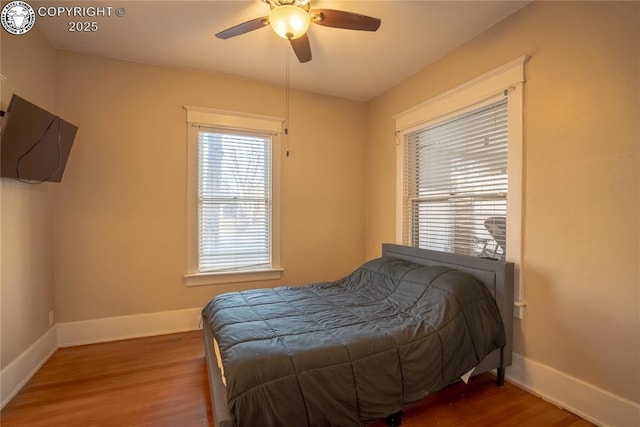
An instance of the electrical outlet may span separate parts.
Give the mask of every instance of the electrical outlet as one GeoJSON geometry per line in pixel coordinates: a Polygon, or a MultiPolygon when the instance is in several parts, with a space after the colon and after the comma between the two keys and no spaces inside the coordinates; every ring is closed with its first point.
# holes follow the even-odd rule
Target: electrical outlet
{"type": "Polygon", "coordinates": [[[52,326],[54,323],[54,311],[52,310],[50,311],[49,312],[49,326],[52,326]]]}

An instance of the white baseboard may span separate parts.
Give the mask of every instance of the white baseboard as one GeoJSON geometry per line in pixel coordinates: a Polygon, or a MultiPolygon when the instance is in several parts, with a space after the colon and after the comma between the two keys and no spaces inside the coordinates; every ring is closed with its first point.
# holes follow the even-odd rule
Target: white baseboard
{"type": "Polygon", "coordinates": [[[548,366],[536,362],[514,353],[512,366],[505,371],[507,380],[535,394],[548,401],[600,426],[623,427],[635,427],[640,426],[640,404],[603,390],[548,366]]]}
{"type": "Polygon", "coordinates": [[[0,372],[0,392],[1,400],[0,409],[4,408],[5,406],[35,374],[57,349],[57,329],[55,325],[4,368],[0,372]]]}
{"type": "Polygon", "coordinates": [[[59,347],[65,347],[134,338],[175,333],[199,329],[201,308],[188,309],[112,317],[82,321],[57,323],[57,341],[59,347]]]}

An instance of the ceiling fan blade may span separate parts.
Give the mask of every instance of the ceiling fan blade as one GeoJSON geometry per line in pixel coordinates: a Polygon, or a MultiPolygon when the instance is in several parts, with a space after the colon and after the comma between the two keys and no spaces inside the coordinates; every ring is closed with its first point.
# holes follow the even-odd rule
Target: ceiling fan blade
{"type": "Polygon", "coordinates": [[[375,31],[380,27],[381,21],[380,19],[351,12],[328,9],[317,9],[309,11],[313,22],[320,25],[331,27],[346,29],[366,31],[375,31]]]}
{"type": "Polygon", "coordinates": [[[218,33],[215,36],[221,39],[226,39],[247,33],[248,32],[267,26],[269,22],[268,17],[264,17],[258,18],[241,23],[218,33]]]}
{"type": "Polygon", "coordinates": [[[290,39],[290,43],[300,63],[304,63],[310,61],[312,57],[309,39],[306,33],[304,35],[296,39],[290,39]]]}

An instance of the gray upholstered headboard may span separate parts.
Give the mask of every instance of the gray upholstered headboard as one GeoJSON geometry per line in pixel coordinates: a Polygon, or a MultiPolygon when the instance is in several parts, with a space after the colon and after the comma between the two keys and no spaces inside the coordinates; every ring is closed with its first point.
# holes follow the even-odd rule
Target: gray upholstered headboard
{"type": "Polygon", "coordinates": [[[382,244],[382,255],[405,260],[424,265],[438,265],[450,267],[464,272],[473,276],[486,286],[494,297],[502,317],[507,339],[507,343],[502,352],[495,351],[485,358],[476,369],[476,374],[495,368],[505,368],[511,365],[512,359],[513,304],[514,282],[514,267],[513,263],[475,257],[446,253],[393,244],[382,244]]]}

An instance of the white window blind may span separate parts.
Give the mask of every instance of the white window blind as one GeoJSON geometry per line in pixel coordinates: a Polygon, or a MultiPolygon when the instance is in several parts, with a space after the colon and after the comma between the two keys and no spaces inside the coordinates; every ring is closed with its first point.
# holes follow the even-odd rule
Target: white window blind
{"type": "Polygon", "coordinates": [[[272,199],[271,176],[271,134],[236,133],[232,131],[200,128],[198,132],[198,258],[199,272],[247,271],[271,268],[272,199]]]}
{"type": "Polygon", "coordinates": [[[439,123],[429,125],[405,136],[403,226],[404,244],[430,249],[476,256],[483,256],[504,259],[506,252],[507,181],[507,98],[501,100],[439,123]]]}

